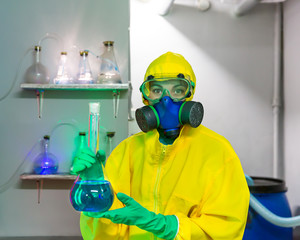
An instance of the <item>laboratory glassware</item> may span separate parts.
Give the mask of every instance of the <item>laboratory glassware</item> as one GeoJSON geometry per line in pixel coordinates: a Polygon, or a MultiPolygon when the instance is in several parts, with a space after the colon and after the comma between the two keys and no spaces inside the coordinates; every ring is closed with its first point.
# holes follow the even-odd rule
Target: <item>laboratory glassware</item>
{"type": "Polygon", "coordinates": [[[35,158],[34,163],[34,172],[37,174],[43,175],[50,174],[56,174],[59,166],[58,161],[55,155],[49,152],[49,150],[50,136],[46,135],[45,134],[43,141],[43,149],[41,153],[35,158]]]}
{"type": "Polygon", "coordinates": [[[49,83],[50,80],[48,71],[46,67],[41,63],[40,54],[41,50],[41,46],[37,45],[34,49],[34,62],[27,70],[25,74],[25,82],[28,83],[45,84],[49,83]]]}
{"type": "Polygon", "coordinates": [[[75,210],[79,211],[94,212],[103,212],[108,210],[111,206],[113,202],[114,196],[113,189],[110,182],[107,178],[105,174],[105,170],[100,157],[98,152],[99,146],[99,128],[100,102],[93,102],[89,104],[89,146],[92,152],[97,153],[95,157],[96,162],[92,164],[92,166],[81,171],[74,183],[71,190],[70,195],[70,201],[75,210]]]}
{"type": "Polygon", "coordinates": [[[114,199],[114,195],[112,187],[110,182],[105,178],[103,173],[104,168],[100,161],[96,157],[96,162],[89,168],[84,169],[78,176],[71,189],[70,196],[70,201],[74,209],[78,211],[95,212],[103,212],[108,210],[112,205],[114,199]]]}
{"type": "Polygon", "coordinates": [[[112,143],[113,137],[115,136],[115,132],[107,132],[106,135],[108,140],[109,146],[109,156],[111,153],[113,148],[112,143]]]}
{"type": "MultiPolygon", "coordinates": [[[[88,145],[86,139],[86,133],[84,132],[79,132],[79,145],[76,151],[75,156],[79,153],[84,149],[88,148],[88,145]]],[[[76,158],[74,158],[72,164],[72,165],[70,169],[70,174],[74,175],[78,175],[76,173],[72,171],[73,165],[76,164],[76,158]]]]}
{"type": "Polygon", "coordinates": [[[100,120],[100,102],[92,102],[90,103],[89,104],[89,140],[88,145],[95,154],[99,149],[99,138],[100,120]]]}
{"type": "Polygon", "coordinates": [[[77,76],[77,83],[80,84],[93,84],[94,82],[94,81],[88,59],[88,51],[86,50],[84,51],[80,51],[80,58],[78,71],[77,76]]]}
{"type": "Polygon", "coordinates": [[[73,82],[73,78],[70,73],[68,63],[67,52],[61,52],[60,60],[58,66],[57,74],[55,78],[53,80],[54,84],[72,84],[73,82]]]}
{"type": "Polygon", "coordinates": [[[117,84],[122,83],[121,78],[120,72],[118,67],[114,52],[114,41],[104,41],[103,43],[105,47],[103,54],[100,57],[101,62],[100,65],[100,69],[97,80],[97,83],[108,84],[117,84]]]}

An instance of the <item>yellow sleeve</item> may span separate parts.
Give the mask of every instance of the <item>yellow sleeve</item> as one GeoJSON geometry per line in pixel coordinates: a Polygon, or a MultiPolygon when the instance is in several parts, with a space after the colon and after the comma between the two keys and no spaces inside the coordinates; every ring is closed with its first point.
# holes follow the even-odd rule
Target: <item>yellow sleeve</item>
{"type": "Polygon", "coordinates": [[[223,168],[216,172],[207,189],[199,206],[193,210],[189,216],[184,215],[181,213],[175,213],[179,221],[179,230],[175,239],[178,240],[200,240],[212,239],[216,240],[221,239],[239,240],[243,238],[244,230],[246,224],[249,204],[249,192],[243,171],[241,167],[239,159],[232,159],[227,161],[223,168]]]}
{"type": "MultiPolygon", "coordinates": [[[[130,195],[130,183],[129,185],[130,178],[130,174],[129,165],[125,163],[129,161],[126,152],[126,144],[123,142],[117,146],[111,154],[107,161],[105,168],[105,174],[110,182],[114,191],[114,201],[112,206],[110,210],[121,208],[124,206],[116,197],[116,193],[121,192],[130,195]]],[[[129,226],[121,224],[116,224],[107,219],[101,218],[96,218],[88,217],[81,213],[80,222],[80,228],[82,236],[84,240],[107,240],[124,239],[128,239],[128,230],[129,226]]]]}

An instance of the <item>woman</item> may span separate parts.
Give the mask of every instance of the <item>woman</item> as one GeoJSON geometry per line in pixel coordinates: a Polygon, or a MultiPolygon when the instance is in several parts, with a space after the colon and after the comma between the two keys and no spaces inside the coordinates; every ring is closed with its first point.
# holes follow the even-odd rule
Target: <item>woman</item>
{"type": "MultiPolygon", "coordinates": [[[[228,141],[223,137],[200,124],[203,116],[203,109],[200,103],[191,101],[193,97],[196,85],[196,78],[190,64],[179,54],[167,52],[152,62],[147,69],[143,83],[140,88],[143,95],[143,101],[146,106],[137,110],[136,117],[139,125],[143,131],[126,139],[117,146],[108,158],[105,169],[108,177],[117,195],[111,210],[103,213],[82,213],[80,223],[83,239],[128,239],[132,240],[143,239],[180,239],[184,240],[197,239],[242,239],[246,222],[249,203],[249,191],[239,159],[228,141]]],[[[95,157],[82,151],[77,157],[78,166],[73,166],[73,170],[78,172],[95,162],[95,157]]]]}

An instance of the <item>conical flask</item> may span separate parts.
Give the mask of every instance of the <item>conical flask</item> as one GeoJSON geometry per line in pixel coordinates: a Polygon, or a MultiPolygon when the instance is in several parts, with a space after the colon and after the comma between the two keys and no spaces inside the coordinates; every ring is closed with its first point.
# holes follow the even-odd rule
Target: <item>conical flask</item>
{"type": "Polygon", "coordinates": [[[33,65],[28,68],[25,74],[25,82],[28,83],[45,84],[49,83],[50,80],[48,71],[46,67],[41,63],[40,58],[41,46],[35,46],[34,57],[34,61],[33,65]]]}
{"type": "Polygon", "coordinates": [[[103,53],[100,57],[101,62],[100,65],[100,69],[97,80],[97,83],[108,84],[117,84],[122,83],[120,73],[114,53],[114,41],[104,41],[103,43],[105,47],[105,49],[103,53]]]}
{"type": "MultiPolygon", "coordinates": [[[[105,153],[98,151],[99,147],[99,127],[100,102],[95,102],[89,103],[89,143],[88,145],[90,153],[89,156],[95,156],[95,162],[92,166],[81,171],[74,183],[71,190],[70,195],[70,201],[75,210],[79,211],[92,212],[102,212],[106,211],[111,207],[113,202],[114,196],[113,190],[110,182],[106,176],[105,171],[103,164],[105,160],[105,153]]],[[[81,145],[80,143],[79,151],[81,146],[87,149],[85,140],[84,139],[81,145]]]]}
{"type": "Polygon", "coordinates": [[[110,182],[106,178],[104,174],[104,168],[99,158],[96,157],[96,162],[90,167],[83,170],[78,176],[73,185],[71,189],[70,196],[70,201],[74,209],[78,211],[93,212],[103,212],[109,210],[113,203],[114,195],[112,187],[110,182]]]}
{"type": "Polygon", "coordinates": [[[58,166],[58,161],[55,155],[49,152],[49,148],[50,136],[46,135],[44,136],[43,145],[43,151],[35,158],[34,163],[34,172],[37,174],[44,175],[49,174],[53,174],[57,173],[59,165],[58,166]]]}
{"type": "Polygon", "coordinates": [[[80,58],[78,71],[77,76],[77,83],[80,84],[93,84],[94,82],[91,69],[89,64],[88,57],[88,51],[80,51],[80,58]]]}
{"type": "Polygon", "coordinates": [[[70,73],[67,58],[67,52],[61,52],[61,55],[60,60],[58,66],[57,74],[55,78],[53,80],[54,84],[69,84],[73,83],[73,78],[70,73]]]}

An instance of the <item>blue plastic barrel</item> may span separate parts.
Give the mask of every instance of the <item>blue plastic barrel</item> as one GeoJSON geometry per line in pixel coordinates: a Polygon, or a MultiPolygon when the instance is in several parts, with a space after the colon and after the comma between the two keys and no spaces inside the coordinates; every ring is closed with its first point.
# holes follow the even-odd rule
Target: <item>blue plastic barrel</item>
{"type": "MultiPolygon", "coordinates": [[[[285,192],[286,194],[287,189],[283,180],[271,178],[255,177],[251,177],[254,181],[254,185],[249,187],[250,191],[257,199],[261,203],[268,209],[275,214],[281,217],[291,217],[291,212],[287,198],[285,192]]],[[[243,240],[292,240],[293,236],[292,228],[285,228],[277,226],[269,222],[263,218],[255,211],[249,206],[248,217],[247,222],[244,234],[243,240]]]]}

